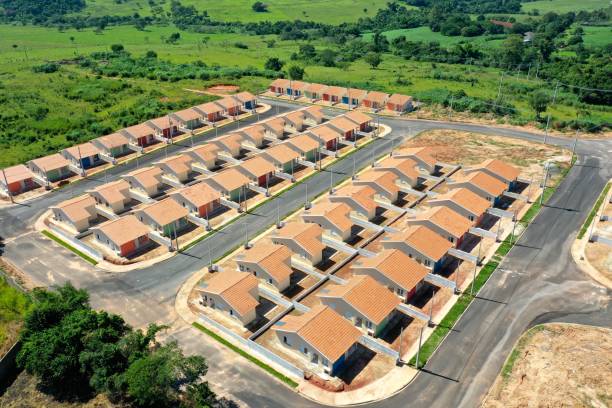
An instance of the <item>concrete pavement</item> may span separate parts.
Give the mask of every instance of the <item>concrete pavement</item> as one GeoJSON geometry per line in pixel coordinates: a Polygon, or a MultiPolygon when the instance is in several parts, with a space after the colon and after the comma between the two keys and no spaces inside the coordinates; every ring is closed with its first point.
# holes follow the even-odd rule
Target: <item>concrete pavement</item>
{"type": "MultiPolygon", "coordinates": [[[[608,301],[610,293],[595,284],[578,270],[571,260],[569,249],[576,233],[612,171],[611,142],[591,140],[578,142],[579,161],[555,194],[487,284],[423,371],[405,390],[393,397],[372,405],[384,407],[402,407],[407,404],[421,406],[476,406],[492,383],[514,343],[525,329],[536,322],[559,320],[611,326],[612,318],[608,301]]],[[[123,315],[130,324],[141,326],[153,321],[171,323],[178,319],[173,307],[177,290],[192,273],[208,264],[210,252],[214,260],[244,240],[247,224],[250,236],[276,222],[276,200],[280,200],[281,215],[290,213],[305,202],[305,183],[311,199],[329,187],[329,173],[323,172],[265,204],[187,251],[151,267],[120,274],[102,272],[32,231],[31,222],[51,205],[104,182],[104,175],[61,189],[24,205],[0,210],[0,234],[5,240],[4,256],[41,285],[59,284],[67,280],[90,291],[93,305],[123,315]]],[[[317,406],[282,385],[246,360],[235,359],[233,354],[194,329],[186,327],[173,334],[188,352],[199,352],[209,360],[212,384],[254,407],[296,407],[317,406]]],[[[427,129],[441,128],[462,130],[538,141],[544,137],[515,129],[449,122],[415,121],[381,118],[381,122],[394,128],[392,133],[354,153],[356,162],[363,164],[388,151],[405,137],[427,129]]],[[[334,178],[350,177],[354,160],[350,157],[333,164],[334,178]]],[[[108,180],[130,170],[131,164],[108,171],[108,180]]],[[[572,148],[573,140],[550,137],[548,142],[572,148]]],[[[282,102],[274,103],[281,112],[293,109],[296,105],[282,102]]],[[[144,157],[153,162],[164,155],[163,150],[144,157]]],[[[276,107],[269,114],[276,114],[276,107]]]]}

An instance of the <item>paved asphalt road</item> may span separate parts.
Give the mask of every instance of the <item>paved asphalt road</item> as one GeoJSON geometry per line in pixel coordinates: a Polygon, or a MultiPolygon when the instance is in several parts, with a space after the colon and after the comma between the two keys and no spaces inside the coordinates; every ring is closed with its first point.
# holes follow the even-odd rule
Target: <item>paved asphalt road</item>
{"type": "MultiPolygon", "coordinates": [[[[495,378],[514,343],[525,329],[536,323],[551,321],[569,321],[612,327],[612,316],[608,302],[610,294],[581,273],[571,260],[570,247],[576,233],[606,181],[612,174],[612,141],[580,141],[578,145],[579,160],[548,204],[538,216],[490,280],[420,375],[405,390],[393,397],[373,405],[384,407],[423,406],[432,407],[477,406],[495,378]]],[[[60,249],[32,230],[31,223],[51,205],[103,182],[103,175],[34,200],[25,205],[0,210],[0,234],[4,239],[4,256],[20,267],[41,285],[57,284],[67,280],[90,291],[93,305],[122,314],[131,325],[140,326],[153,322],[171,323],[178,320],[173,308],[176,291],[188,276],[208,263],[210,250],[214,259],[244,240],[247,225],[251,235],[276,222],[277,207],[285,215],[302,205],[305,199],[304,183],[270,201],[187,251],[149,268],[116,274],[100,271],[68,252],[60,249]]],[[[188,352],[197,352],[207,357],[213,374],[209,379],[217,388],[254,407],[303,407],[316,406],[195,330],[178,325],[172,334],[188,352]]],[[[541,136],[518,130],[452,122],[412,121],[380,119],[393,128],[393,132],[332,166],[334,182],[351,175],[354,157],[358,167],[364,166],[374,158],[388,151],[402,139],[427,129],[446,128],[538,141],[541,136]]],[[[329,170],[307,180],[310,197],[327,190],[330,182],[329,170]]],[[[109,170],[106,177],[111,180],[131,169],[135,164],[109,170]]],[[[550,143],[572,147],[571,139],[549,138],[550,143]]],[[[161,151],[144,157],[142,162],[151,162],[163,156],[161,151]]],[[[281,113],[295,107],[287,103],[274,103],[281,113]]],[[[179,146],[171,146],[167,154],[178,150],[179,146]]],[[[275,109],[263,117],[277,113],[275,109]]]]}

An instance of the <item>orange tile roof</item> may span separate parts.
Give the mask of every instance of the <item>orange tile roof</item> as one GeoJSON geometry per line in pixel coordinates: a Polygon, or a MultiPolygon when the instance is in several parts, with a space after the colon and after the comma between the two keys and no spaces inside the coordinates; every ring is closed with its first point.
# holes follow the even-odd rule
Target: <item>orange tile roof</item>
{"type": "Polygon", "coordinates": [[[102,232],[114,243],[118,246],[120,246],[133,241],[143,236],[146,236],[151,230],[133,215],[127,215],[114,220],[111,220],[99,225],[96,229],[98,229],[102,232]]]}
{"type": "Polygon", "coordinates": [[[322,84],[314,83],[310,83],[305,89],[305,91],[317,93],[322,93],[325,89],[326,91],[327,86],[322,84]]]}
{"type": "Polygon", "coordinates": [[[200,291],[219,295],[234,309],[241,315],[243,315],[256,308],[259,303],[249,292],[258,286],[258,280],[252,274],[238,271],[229,270],[215,273],[212,278],[205,282],[205,286],[198,289],[200,291]]]}
{"type": "Polygon", "coordinates": [[[289,222],[281,229],[276,231],[274,235],[276,237],[290,239],[297,243],[306,251],[311,255],[321,252],[325,247],[321,238],[323,230],[319,225],[310,223],[293,222],[289,222]]]}
{"type": "Polygon", "coordinates": [[[161,183],[160,178],[162,174],[162,170],[157,167],[147,167],[130,172],[123,177],[131,177],[135,179],[141,185],[146,188],[150,187],[155,186],[161,183]]]}
{"type": "Polygon", "coordinates": [[[395,242],[404,242],[411,247],[428,257],[436,261],[442,258],[453,246],[451,242],[436,233],[428,227],[420,225],[414,225],[401,232],[388,234],[383,238],[383,247],[384,245],[384,241],[395,242]]]}
{"type": "Polygon", "coordinates": [[[399,105],[404,105],[412,101],[412,97],[407,95],[399,94],[395,94],[391,95],[387,101],[387,103],[391,103],[399,105]]]}
{"type": "Polygon", "coordinates": [[[294,124],[300,127],[303,125],[304,119],[304,113],[301,111],[295,111],[285,115],[284,118],[294,124]]]}
{"type": "Polygon", "coordinates": [[[330,95],[341,97],[345,95],[347,91],[346,88],[342,87],[334,86],[328,86],[324,93],[330,95]]]}
{"type": "Polygon", "coordinates": [[[273,327],[277,330],[295,332],[305,341],[332,363],[336,361],[354,345],[361,336],[361,332],[349,322],[327,306],[317,305],[301,316],[297,316],[287,315],[273,327]]]}
{"type": "Polygon", "coordinates": [[[257,264],[276,280],[280,282],[291,276],[293,271],[290,265],[290,261],[292,254],[291,250],[284,245],[266,244],[255,244],[251,249],[241,252],[235,261],[247,262],[257,264]]]}
{"type": "Polygon", "coordinates": [[[473,225],[472,221],[449,208],[441,206],[442,207],[434,207],[416,215],[415,220],[428,220],[456,237],[462,237],[473,225]]]}
{"type": "Polygon", "coordinates": [[[197,108],[203,112],[208,115],[209,114],[218,113],[223,111],[223,108],[213,102],[210,102],[202,104],[196,106],[196,109],[197,108]]]}
{"type": "Polygon", "coordinates": [[[108,149],[112,149],[113,148],[118,147],[129,144],[129,140],[121,133],[113,133],[108,135],[102,136],[96,139],[101,145],[108,149]]]}
{"type": "Polygon", "coordinates": [[[321,107],[316,105],[313,105],[303,110],[303,112],[306,112],[312,116],[320,120],[324,117],[324,115],[321,107]]]}
{"type": "Polygon", "coordinates": [[[412,179],[416,181],[419,175],[419,173],[416,167],[416,162],[409,158],[388,157],[378,163],[376,169],[389,169],[389,171],[394,168],[398,170],[406,177],[412,179]]]}
{"type": "Polygon", "coordinates": [[[364,185],[365,186],[361,186],[349,184],[337,190],[334,194],[334,196],[339,197],[349,197],[356,201],[360,205],[367,210],[370,211],[376,208],[378,206],[374,200],[375,191],[372,187],[364,185]]]}
{"type": "Polygon", "coordinates": [[[258,145],[262,143],[265,137],[265,127],[259,124],[255,124],[257,125],[250,126],[241,130],[244,135],[253,141],[258,145]]]}
{"type": "Polygon", "coordinates": [[[370,122],[374,119],[368,115],[363,113],[363,112],[353,110],[344,114],[344,117],[358,124],[362,124],[370,122]]]}
{"type": "Polygon", "coordinates": [[[264,155],[267,155],[273,160],[280,163],[286,163],[292,160],[295,160],[301,156],[295,151],[288,146],[287,143],[281,143],[268,148],[264,151],[264,155]]]}
{"type": "Polygon", "coordinates": [[[69,166],[69,163],[64,157],[57,153],[54,154],[31,160],[31,163],[37,167],[47,172],[69,166]]]}
{"type": "Polygon", "coordinates": [[[314,135],[318,139],[319,139],[324,143],[334,140],[338,139],[341,135],[335,130],[328,126],[324,125],[320,125],[309,129],[308,133],[314,135]]]}
{"type": "Polygon", "coordinates": [[[216,159],[220,148],[213,144],[207,143],[201,146],[197,146],[187,150],[186,152],[192,152],[196,156],[200,158],[203,162],[214,160],[216,159]]]}
{"type": "Polygon", "coordinates": [[[243,141],[243,136],[238,133],[230,133],[232,134],[224,135],[212,141],[217,143],[229,150],[239,149],[243,141]]]}
{"type": "MultiPolygon", "coordinates": [[[[429,270],[401,251],[394,249],[388,249],[380,252],[375,256],[371,258],[360,257],[354,264],[353,268],[365,268],[374,269],[407,291],[411,291],[420,282],[427,276],[429,270]]],[[[393,294],[385,288],[388,293],[393,294]]]]}
{"type": "Polygon", "coordinates": [[[367,95],[367,91],[365,90],[354,88],[349,88],[348,93],[350,98],[355,99],[361,99],[366,97],[367,95]]]}
{"type": "Polygon", "coordinates": [[[390,171],[376,170],[371,169],[363,173],[358,176],[354,183],[358,185],[363,182],[374,183],[379,186],[383,188],[390,194],[395,194],[399,191],[399,187],[396,183],[398,178],[398,176],[390,171]]]}
{"type": "Polygon", "coordinates": [[[503,161],[495,159],[487,159],[476,168],[485,168],[495,174],[500,176],[505,179],[509,181],[513,181],[517,179],[520,174],[520,170],[513,166],[503,161]]]}
{"type": "Polygon", "coordinates": [[[191,172],[191,164],[193,160],[189,155],[185,154],[178,154],[180,155],[173,156],[159,161],[158,163],[161,164],[166,165],[172,172],[176,173],[191,172]]]}
{"type": "Polygon", "coordinates": [[[419,157],[418,158],[432,167],[435,166],[436,162],[432,155],[432,147],[414,147],[412,148],[406,148],[402,149],[395,154],[399,156],[404,155],[419,157]]]}
{"type": "Polygon", "coordinates": [[[21,164],[3,169],[4,174],[0,173],[0,182],[4,184],[5,180],[4,177],[6,177],[7,184],[24,181],[32,178],[34,175],[26,166],[21,164]]]}
{"type": "Polygon", "coordinates": [[[253,176],[258,177],[271,173],[275,172],[275,167],[271,162],[260,156],[255,157],[245,161],[238,165],[241,168],[253,176]]]}
{"type": "Polygon", "coordinates": [[[293,146],[302,152],[305,153],[309,152],[313,150],[318,149],[319,143],[313,136],[306,134],[300,134],[290,139],[285,143],[287,143],[293,146]]]}
{"type": "Polygon", "coordinates": [[[138,138],[153,135],[155,130],[145,123],[141,123],[124,129],[126,131],[133,137],[138,138]]]}
{"type": "Polygon", "coordinates": [[[311,215],[314,216],[320,216],[326,218],[334,225],[343,231],[350,230],[353,224],[349,217],[351,209],[346,203],[321,202],[316,204],[308,210],[302,213],[303,216],[311,215]]]}
{"type": "Polygon", "coordinates": [[[243,91],[233,95],[231,96],[235,98],[239,101],[243,103],[250,102],[248,101],[252,101],[257,98],[251,93],[247,91],[243,91]]]}
{"type": "Polygon", "coordinates": [[[429,201],[432,203],[444,200],[449,200],[455,202],[460,206],[472,213],[478,216],[486,212],[487,209],[491,206],[490,202],[477,194],[465,188],[456,188],[433,198],[429,201]]]}
{"type": "Polygon", "coordinates": [[[225,97],[223,98],[215,101],[215,103],[221,106],[225,109],[229,109],[237,107],[239,107],[239,103],[232,98],[230,97],[225,97]]]}
{"type": "Polygon", "coordinates": [[[87,194],[78,197],[67,200],[57,205],[56,208],[61,209],[68,218],[75,222],[87,219],[95,215],[93,212],[87,210],[95,205],[95,199],[87,194]]]}
{"type": "Polygon", "coordinates": [[[225,170],[221,171],[210,177],[210,179],[219,185],[223,188],[228,191],[233,191],[249,183],[249,179],[240,172],[236,168],[232,167],[225,170]]]}
{"type": "Polygon", "coordinates": [[[478,187],[489,194],[494,197],[498,197],[507,189],[507,185],[501,181],[490,175],[481,171],[475,171],[477,172],[472,172],[464,176],[463,178],[460,177],[455,181],[460,182],[467,182],[472,184],[478,187]]]}
{"type": "Polygon", "coordinates": [[[309,84],[309,83],[301,81],[296,80],[292,80],[290,85],[291,89],[300,90],[302,90],[306,88],[309,84]]]}
{"type": "Polygon", "coordinates": [[[172,126],[170,125],[175,125],[172,121],[170,115],[166,115],[160,117],[149,120],[149,122],[161,129],[168,129],[172,126]]]}
{"type": "Polygon", "coordinates": [[[330,125],[331,125],[341,130],[346,133],[347,132],[358,129],[358,124],[350,120],[343,116],[337,116],[326,123],[330,125]]]}
{"type": "MultiPolygon", "coordinates": [[[[367,275],[352,276],[346,285],[330,285],[319,292],[318,296],[322,298],[339,298],[343,299],[351,306],[369,320],[376,325],[380,324],[383,320],[389,316],[401,302],[399,298],[386,288],[371,277],[367,275]]],[[[402,264],[392,265],[400,274],[405,275],[402,264]]]]}
{"type": "Polygon", "coordinates": [[[288,88],[289,86],[289,79],[279,78],[271,82],[270,86],[278,87],[283,88],[288,88]]]}
{"type": "Polygon", "coordinates": [[[178,118],[183,121],[190,121],[195,120],[200,118],[200,114],[192,108],[186,108],[188,109],[181,110],[174,113],[172,114],[174,115],[178,118]]]}
{"type": "Polygon", "coordinates": [[[220,199],[220,193],[215,190],[207,184],[200,182],[179,190],[172,195],[179,195],[183,197],[188,201],[197,207],[207,205],[215,201],[220,199]]]}
{"type": "Polygon", "coordinates": [[[146,214],[159,225],[164,226],[185,217],[189,214],[189,211],[171,198],[167,198],[152,204],[149,204],[138,211],[146,214]]]}
{"type": "Polygon", "coordinates": [[[93,189],[92,191],[97,193],[105,200],[110,203],[115,203],[123,201],[128,198],[129,183],[122,179],[107,183],[93,189]]]}
{"type": "Polygon", "coordinates": [[[375,91],[369,91],[364,99],[369,101],[376,102],[380,104],[384,103],[389,97],[390,96],[386,93],[375,91]]]}
{"type": "Polygon", "coordinates": [[[277,117],[263,122],[263,124],[269,127],[276,133],[282,134],[284,131],[285,121],[282,117],[277,117]]]}
{"type": "Polygon", "coordinates": [[[69,154],[74,157],[78,159],[80,157],[84,158],[96,155],[100,153],[100,150],[94,145],[90,142],[70,147],[64,150],[69,154]]]}

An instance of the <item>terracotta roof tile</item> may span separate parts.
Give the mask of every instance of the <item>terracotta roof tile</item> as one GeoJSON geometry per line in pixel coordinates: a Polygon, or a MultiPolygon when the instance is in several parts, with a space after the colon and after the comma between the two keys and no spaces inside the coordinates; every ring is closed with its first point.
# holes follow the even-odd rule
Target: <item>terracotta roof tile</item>
{"type": "Polygon", "coordinates": [[[18,165],[6,168],[3,170],[4,174],[0,171],[0,182],[4,184],[5,180],[4,177],[6,177],[6,183],[10,184],[27,180],[32,178],[34,175],[26,166],[22,164],[18,164],[18,165]]]}
{"type": "Polygon", "coordinates": [[[244,103],[255,100],[256,98],[253,94],[247,91],[243,91],[233,95],[231,96],[236,99],[242,103],[244,103]]]}
{"type": "Polygon", "coordinates": [[[359,175],[358,178],[353,182],[357,185],[361,185],[363,183],[373,183],[381,187],[390,194],[394,195],[398,193],[400,187],[396,184],[398,177],[397,175],[389,171],[375,170],[371,169],[359,175]]]}
{"type": "Polygon", "coordinates": [[[300,152],[305,153],[318,149],[319,143],[314,137],[308,134],[300,134],[290,139],[286,142],[300,151],[300,152]]]}
{"type": "Polygon", "coordinates": [[[375,191],[372,187],[364,185],[365,186],[361,186],[349,184],[338,189],[334,194],[334,196],[339,197],[349,197],[356,201],[360,206],[369,211],[376,209],[377,205],[374,199],[375,191]]]}
{"type": "Polygon", "coordinates": [[[430,200],[430,204],[444,200],[449,200],[455,202],[460,206],[464,208],[473,214],[479,216],[484,213],[491,205],[489,201],[465,188],[457,188],[435,197],[430,200]]]}
{"type": "Polygon", "coordinates": [[[498,197],[507,189],[507,185],[501,181],[488,174],[481,171],[475,171],[477,172],[472,172],[462,177],[457,178],[456,182],[465,182],[470,183],[478,187],[489,194],[494,197],[498,197]]]}
{"type": "Polygon", "coordinates": [[[133,241],[143,236],[146,236],[151,230],[133,215],[128,215],[104,223],[95,228],[103,232],[110,240],[118,246],[120,246],[133,241]]]}
{"type": "Polygon", "coordinates": [[[93,156],[99,154],[100,150],[91,142],[87,142],[82,144],[70,147],[64,150],[69,154],[74,157],[78,159],[80,154],[82,158],[93,156]]]}
{"type": "Polygon", "coordinates": [[[279,163],[287,163],[300,157],[299,153],[290,148],[286,143],[281,143],[265,149],[263,154],[269,156],[273,160],[279,163]]]}
{"type": "Polygon", "coordinates": [[[220,193],[215,190],[206,183],[200,182],[185,188],[184,187],[171,195],[178,195],[183,197],[195,206],[199,207],[210,204],[215,201],[220,199],[220,193]]]}
{"type": "Polygon", "coordinates": [[[176,117],[185,122],[199,119],[200,115],[197,111],[192,108],[187,108],[173,113],[176,117]]]}
{"type": "Polygon", "coordinates": [[[310,92],[321,93],[326,90],[327,86],[323,84],[315,83],[310,83],[305,89],[305,91],[310,92]]]}
{"type": "Polygon", "coordinates": [[[354,122],[343,116],[337,116],[326,123],[326,125],[330,125],[335,127],[346,133],[358,129],[358,123],[354,122]]]}
{"type": "Polygon", "coordinates": [[[257,264],[276,280],[280,282],[291,276],[293,271],[291,267],[291,259],[292,253],[290,249],[283,245],[267,244],[258,243],[248,250],[241,252],[236,261],[247,262],[257,264]]]}
{"type": "Polygon", "coordinates": [[[340,138],[341,134],[337,131],[326,125],[320,125],[309,129],[308,133],[314,135],[317,139],[322,141],[324,144],[330,141],[336,140],[336,139],[340,138]]]}
{"type": "Polygon", "coordinates": [[[234,309],[241,315],[243,315],[256,308],[259,303],[249,292],[258,286],[258,280],[252,274],[243,272],[229,270],[214,274],[212,278],[205,282],[205,286],[198,289],[200,291],[219,295],[234,309]]]}
{"type": "Polygon", "coordinates": [[[517,179],[520,174],[520,170],[513,166],[503,161],[495,159],[487,159],[476,168],[485,168],[497,175],[508,181],[513,181],[517,179]]]}
{"type": "Polygon", "coordinates": [[[378,163],[376,169],[386,170],[395,169],[399,170],[404,176],[408,178],[416,181],[419,175],[419,173],[416,167],[417,164],[412,159],[408,158],[388,157],[378,163]]]}
{"type": "Polygon", "coordinates": [[[405,148],[400,150],[395,154],[398,156],[414,156],[418,158],[430,166],[434,168],[436,161],[432,155],[434,150],[430,147],[414,147],[412,148],[405,148]]]}
{"type": "Polygon", "coordinates": [[[129,133],[132,137],[137,138],[153,135],[155,130],[145,123],[141,123],[124,129],[127,133],[129,133]]]}
{"type": "Polygon", "coordinates": [[[180,155],[173,156],[166,159],[161,160],[157,163],[167,166],[170,171],[174,173],[182,173],[191,171],[191,164],[193,160],[189,155],[185,154],[178,154],[180,155]]]}
{"type": "MultiPolygon", "coordinates": [[[[456,237],[460,237],[467,233],[473,225],[472,221],[447,207],[433,207],[421,213],[417,214],[414,220],[428,220],[456,237]]],[[[406,221],[409,223],[410,219],[406,221]]]]}
{"type": "Polygon", "coordinates": [[[426,256],[436,261],[442,258],[453,246],[451,242],[436,233],[428,227],[420,225],[414,225],[401,232],[384,235],[382,242],[384,247],[384,241],[393,242],[405,242],[407,245],[426,256]]]}
{"type": "Polygon", "coordinates": [[[152,187],[160,184],[161,180],[162,170],[157,167],[146,167],[130,172],[123,177],[131,177],[135,179],[141,185],[146,188],[152,187]]]}
{"type": "Polygon", "coordinates": [[[274,235],[276,237],[290,239],[294,241],[308,253],[312,255],[319,253],[326,247],[322,242],[322,229],[318,224],[295,222],[289,222],[281,229],[276,231],[274,235]]]}
{"type": "Polygon", "coordinates": [[[218,113],[223,111],[222,107],[213,102],[210,102],[195,106],[197,108],[206,114],[211,114],[218,113]]]}
{"type": "Polygon", "coordinates": [[[399,94],[395,94],[391,95],[387,101],[387,103],[391,103],[401,105],[403,105],[407,103],[412,101],[412,97],[407,95],[399,94]]]}
{"type": "Polygon", "coordinates": [[[353,224],[349,217],[351,210],[349,206],[343,203],[321,202],[316,204],[308,210],[303,212],[301,216],[318,216],[326,218],[330,222],[342,231],[350,230],[353,224]]]}
{"type": "Polygon", "coordinates": [[[249,183],[249,179],[241,173],[236,168],[232,167],[217,173],[209,178],[226,190],[229,191],[233,191],[249,183]]]}
{"type": "Polygon", "coordinates": [[[155,203],[147,205],[138,211],[146,214],[158,224],[164,226],[185,217],[189,214],[189,211],[171,198],[167,198],[155,203]]]}
{"type": "Polygon", "coordinates": [[[113,133],[108,135],[102,136],[96,139],[101,145],[108,149],[119,147],[129,144],[129,140],[123,134],[119,133],[113,133]]]}
{"type": "Polygon", "coordinates": [[[192,156],[197,157],[202,161],[206,162],[216,159],[220,148],[213,144],[207,143],[201,146],[197,146],[187,150],[186,152],[192,154],[192,156]]]}
{"type": "Polygon", "coordinates": [[[95,216],[93,209],[95,202],[94,198],[87,194],[85,195],[79,196],[65,201],[57,205],[56,208],[61,209],[63,212],[71,221],[76,222],[95,216]]]}
{"type": "Polygon", "coordinates": [[[373,118],[362,112],[353,110],[344,114],[344,117],[360,125],[366,123],[370,122],[374,119],[373,118]]]}
{"type": "Polygon", "coordinates": [[[105,200],[110,203],[114,203],[121,202],[125,200],[129,197],[128,193],[129,187],[129,183],[122,179],[108,183],[107,183],[93,189],[92,191],[98,194],[105,200]]]}
{"type": "MultiPolygon", "coordinates": [[[[374,269],[407,291],[411,291],[418,283],[422,281],[429,272],[427,268],[414,260],[400,250],[392,249],[380,251],[375,257],[369,258],[362,257],[351,267],[356,269],[363,268],[374,269]]],[[[388,293],[392,293],[385,288],[388,293]]]]}
{"type": "Polygon", "coordinates": [[[214,101],[214,102],[222,107],[227,110],[228,109],[239,107],[240,105],[237,101],[230,97],[224,97],[224,98],[214,101]]]}
{"type": "Polygon", "coordinates": [[[271,162],[260,156],[255,157],[245,161],[237,166],[253,176],[258,177],[271,173],[275,172],[275,167],[271,162]]]}
{"type": "Polygon", "coordinates": [[[270,86],[278,87],[283,88],[288,88],[289,86],[289,79],[279,78],[271,82],[270,86]]]}
{"type": "Polygon", "coordinates": [[[341,97],[345,95],[347,91],[345,87],[332,86],[328,86],[324,93],[327,94],[335,96],[340,98],[341,97]]]}
{"type": "Polygon", "coordinates": [[[389,99],[389,94],[381,92],[375,91],[369,91],[364,99],[369,101],[376,102],[380,104],[384,104],[388,97],[389,99]]]}

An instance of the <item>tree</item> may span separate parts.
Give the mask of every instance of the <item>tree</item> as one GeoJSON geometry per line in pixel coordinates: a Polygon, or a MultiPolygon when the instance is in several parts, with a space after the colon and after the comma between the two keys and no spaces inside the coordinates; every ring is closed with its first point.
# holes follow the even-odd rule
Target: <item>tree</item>
{"type": "Polygon", "coordinates": [[[150,58],[154,59],[158,56],[156,52],[152,50],[150,50],[146,52],[145,56],[146,58],[150,58]]]}
{"type": "Polygon", "coordinates": [[[540,114],[546,110],[550,99],[548,95],[542,91],[537,91],[532,93],[529,97],[529,103],[532,108],[536,114],[536,119],[539,120],[540,118],[540,114]]]}
{"type": "Polygon", "coordinates": [[[367,63],[374,69],[378,67],[382,61],[381,55],[379,53],[373,52],[368,52],[364,57],[365,62],[367,63]]]}
{"type": "Polygon", "coordinates": [[[112,44],[111,47],[111,51],[114,53],[119,53],[123,51],[124,51],[124,46],[121,44],[112,44]]]}
{"type": "Polygon", "coordinates": [[[509,35],[502,45],[502,60],[505,65],[509,67],[513,67],[521,63],[523,59],[524,50],[522,36],[518,35],[509,35]]]}
{"type": "Polygon", "coordinates": [[[305,72],[303,68],[299,66],[293,65],[288,69],[288,74],[290,79],[295,80],[302,80],[305,72]]]}
{"type": "Polygon", "coordinates": [[[314,46],[310,44],[304,44],[299,46],[299,54],[300,58],[307,60],[314,58],[316,55],[316,50],[314,46]]]}
{"type": "Polygon", "coordinates": [[[176,32],[174,33],[173,33],[167,38],[166,42],[170,44],[175,44],[181,37],[180,33],[176,32]]]}
{"type": "Polygon", "coordinates": [[[279,59],[280,58],[274,57],[272,57],[267,59],[264,66],[266,70],[280,71],[284,65],[284,62],[279,59]]]}
{"type": "Polygon", "coordinates": [[[268,10],[268,5],[260,1],[256,1],[258,2],[253,3],[252,8],[255,12],[267,12],[268,10]]]}
{"type": "MultiPolygon", "coordinates": [[[[135,361],[130,366],[126,373],[126,378],[128,394],[142,407],[165,407],[173,405],[178,401],[181,388],[185,387],[189,389],[200,383],[200,377],[205,375],[207,371],[207,366],[202,356],[193,356],[185,357],[175,341],[158,348],[146,356],[135,361]]],[[[202,389],[198,387],[197,395],[202,396],[202,389]]],[[[205,397],[210,398],[210,394],[205,397]]]]}

